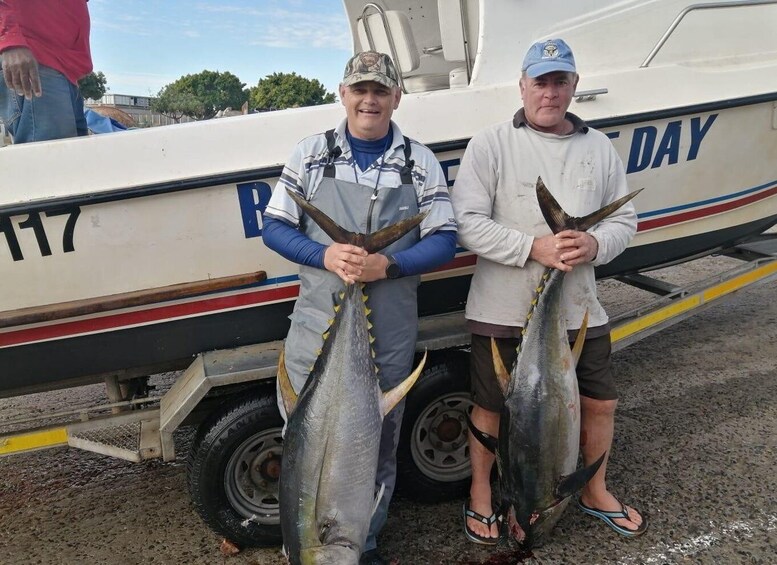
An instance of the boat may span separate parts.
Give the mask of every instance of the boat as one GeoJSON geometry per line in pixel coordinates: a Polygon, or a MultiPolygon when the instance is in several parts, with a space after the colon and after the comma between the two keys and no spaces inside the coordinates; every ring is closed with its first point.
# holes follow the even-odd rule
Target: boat
{"type": "MultiPolygon", "coordinates": [[[[292,147],[305,136],[334,127],[345,114],[338,103],[318,106],[0,148],[0,398],[95,382],[117,375],[124,379],[186,367],[197,353],[283,339],[299,284],[296,267],[262,246],[262,213],[292,147]]],[[[626,166],[630,188],[645,188],[636,202],[639,230],[631,246],[617,259],[597,272],[602,277],[627,275],[689,260],[749,240],[777,223],[777,1],[751,0],[691,4],[674,0],[582,0],[578,1],[444,0],[432,2],[344,0],[355,51],[372,48],[390,53],[401,71],[403,98],[395,118],[406,134],[428,145],[436,153],[451,186],[468,140],[483,127],[509,119],[520,104],[518,85],[522,55],[535,40],[562,36],[573,47],[582,79],[570,110],[609,136],[626,166]]],[[[461,248],[452,262],[423,277],[418,303],[422,316],[463,310],[474,265],[474,255],[461,248]]]]}

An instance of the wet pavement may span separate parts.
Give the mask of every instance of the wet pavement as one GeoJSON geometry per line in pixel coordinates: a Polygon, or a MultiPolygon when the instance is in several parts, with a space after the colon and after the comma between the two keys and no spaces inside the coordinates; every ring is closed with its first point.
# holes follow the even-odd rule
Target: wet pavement
{"type": "MultiPolygon", "coordinates": [[[[625,539],[570,504],[548,545],[523,556],[507,543],[488,549],[469,543],[462,534],[461,499],[429,506],[396,497],[380,543],[382,553],[401,564],[624,564],[724,564],[777,563],[777,283],[772,282],[744,291],[732,299],[614,354],[614,361],[622,398],[616,419],[616,436],[609,469],[609,486],[623,501],[648,512],[651,527],[642,538],[625,539]]],[[[135,464],[73,449],[59,448],[0,459],[0,564],[283,564],[279,548],[248,549],[228,558],[219,551],[221,538],[208,529],[195,512],[187,494],[184,462],[135,464]]],[[[73,397],[98,394],[92,386],[46,395],[0,400],[0,421],[26,410],[39,411],[53,408],[73,397]]],[[[635,299],[609,280],[602,285],[611,312],[635,299]]],[[[177,435],[178,451],[183,453],[189,433],[177,435]]]]}

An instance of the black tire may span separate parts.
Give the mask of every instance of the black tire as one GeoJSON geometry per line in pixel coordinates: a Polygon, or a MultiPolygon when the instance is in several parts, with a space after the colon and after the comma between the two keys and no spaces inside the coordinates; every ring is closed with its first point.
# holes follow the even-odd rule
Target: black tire
{"type": "Polygon", "coordinates": [[[408,498],[422,502],[439,502],[464,497],[469,489],[471,473],[469,461],[466,416],[473,409],[470,397],[468,353],[460,352],[446,352],[444,356],[440,354],[432,358],[416,384],[408,395],[403,420],[400,442],[397,453],[398,464],[397,491],[408,498]]]}
{"type": "Polygon", "coordinates": [[[274,387],[266,387],[248,397],[223,405],[201,424],[190,451],[187,461],[188,482],[190,494],[197,512],[212,529],[241,547],[282,545],[279,513],[278,492],[282,451],[281,433],[283,422],[277,407],[274,387]]]}

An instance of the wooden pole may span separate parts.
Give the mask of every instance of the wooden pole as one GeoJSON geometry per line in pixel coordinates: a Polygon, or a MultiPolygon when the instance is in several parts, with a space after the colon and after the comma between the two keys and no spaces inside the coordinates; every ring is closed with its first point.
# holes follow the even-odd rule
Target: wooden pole
{"type": "Polygon", "coordinates": [[[0,328],[4,328],[70,318],[80,316],[185,298],[205,293],[249,285],[266,280],[266,272],[259,271],[252,273],[204,280],[105,296],[0,312],[0,328]]]}

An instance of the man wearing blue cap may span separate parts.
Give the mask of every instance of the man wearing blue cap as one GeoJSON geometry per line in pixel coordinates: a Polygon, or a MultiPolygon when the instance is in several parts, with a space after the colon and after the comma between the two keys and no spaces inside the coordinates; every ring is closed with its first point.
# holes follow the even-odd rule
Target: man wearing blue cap
{"type": "MultiPolygon", "coordinates": [[[[471,367],[473,405],[472,426],[493,437],[498,437],[500,414],[504,399],[494,371],[490,342],[493,335],[507,367],[513,366],[522,329],[538,281],[547,267],[565,271],[562,306],[570,335],[573,340],[587,310],[589,318],[587,336],[577,371],[581,411],[581,449],[586,467],[611,448],[617,393],[610,362],[610,330],[606,313],[597,299],[594,267],[611,261],[625,249],[636,232],[637,218],[633,205],[628,203],[587,232],[567,230],[553,236],[540,210],[534,188],[540,176],[562,208],[572,216],[584,216],[629,193],[623,165],[608,138],[568,111],[579,79],[571,48],[561,39],[548,39],[533,44],[526,54],[519,83],[523,106],[510,121],[492,126],[474,136],[467,147],[451,195],[459,228],[459,242],[479,256],[466,307],[467,325],[472,334],[471,367]]],[[[464,509],[464,532],[471,541],[491,546],[498,541],[499,529],[492,505],[490,479],[494,456],[470,434],[472,481],[469,500],[464,509]]],[[[623,536],[638,536],[647,529],[647,520],[638,511],[621,503],[606,487],[606,460],[580,494],[580,508],[599,518],[623,536]]],[[[511,533],[519,540],[524,536],[517,524],[511,523],[511,533]]]]}

